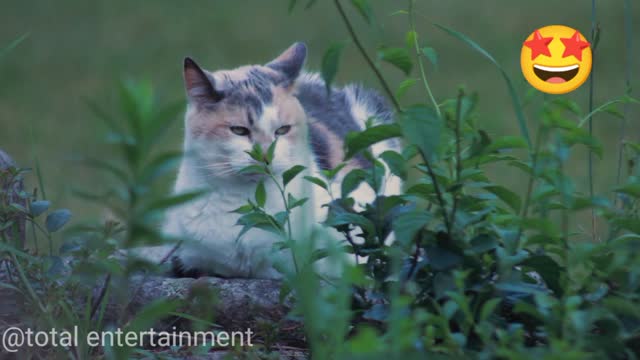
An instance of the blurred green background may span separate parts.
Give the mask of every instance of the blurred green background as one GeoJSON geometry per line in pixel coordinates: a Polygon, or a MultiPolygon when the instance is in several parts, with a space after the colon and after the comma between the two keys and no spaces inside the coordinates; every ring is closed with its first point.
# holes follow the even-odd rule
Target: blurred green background
{"type": "MultiPolygon", "coordinates": [[[[268,61],[294,41],[305,41],[309,48],[308,69],[318,69],[323,52],[332,42],[347,39],[348,35],[331,0],[319,0],[311,10],[304,10],[305,0],[289,15],[287,11],[289,0],[251,1],[194,0],[190,1],[158,0],[150,1],[110,0],[0,0],[0,48],[26,32],[29,37],[0,62],[0,147],[10,153],[23,166],[33,167],[35,156],[40,160],[48,198],[58,207],[70,207],[79,218],[101,217],[99,210],[74,197],[71,190],[75,188],[98,190],[109,186],[109,181],[73,160],[85,154],[107,158],[114,156],[101,142],[104,129],[85,104],[87,98],[115,111],[117,80],[123,78],[146,79],[152,81],[162,102],[183,99],[181,64],[184,55],[192,56],[204,67],[212,70],[268,61]]],[[[543,0],[427,1],[417,0],[418,30],[421,42],[436,49],[439,56],[439,67],[426,66],[437,101],[455,96],[460,85],[480,94],[478,113],[483,124],[494,136],[519,134],[506,86],[497,69],[469,47],[434,27],[431,23],[439,23],[467,34],[495,56],[512,78],[522,97],[530,88],[520,73],[519,57],[522,40],[536,28],[551,24],[564,24],[578,29],[588,37],[590,32],[591,2],[586,0],[543,0]]],[[[602,29],[601,40],[595,56],[595,105],[623,95],[625,90],[624,67],[625,56],[623,16],[623,1],[601,0],[597,2],[597,17],[602,29]]],[[[370,53],[374,54],[378,45],[403,46],[408,24],[406,16],[390,14],[407,6],[408,2],[373,0],[376,24],[370,28],[345,0],[345,6],[370,53]]],[[[609,115],[598,115],[595,119],[595,132],[605,147],[605,157],[596,161],[596,189],[603,192],[615,182],[619,120],[609,115]]],[[[344,51],[337,79],[337,83],[360,82],[378,88],[377,82],[352,44],[344,51]]],[[[571,172],[580,176],[580,188],[586,190],[586,151],[580,148],[572,154],[571,172]]],[[[521,190],[523,179],[516,169],[501,169],[492,175],[498,181],[521,190]]],[[[640,110],[632,107],[626,133],[629,139],[640,140],[640,110]]],[[[182,137],[182,118],[177,120],[166,138],[166,148],[179,148],[182,137]]],[[[634,43],[633,86],[640,89],[640,36],[636,36],[634,43]]],[[[382,63],[385,75],[395,89],[405,76],[396,69],[382,63]]],[[[588,88],[587,83],[567,97],[578,102],[586,113],[588,88]]],[[[416,86],[401,100],[405,104],[427,100],[421,87],[416,86]]],[[[535,131],[538,98],[528,109],[530,130],[535,131]]],[[[636,33],[640,28],[640,4],[634,0],[633,19],[636,33]]],[[[31,186],[36,186],[35,176],[30,176],[31,186]]]]}

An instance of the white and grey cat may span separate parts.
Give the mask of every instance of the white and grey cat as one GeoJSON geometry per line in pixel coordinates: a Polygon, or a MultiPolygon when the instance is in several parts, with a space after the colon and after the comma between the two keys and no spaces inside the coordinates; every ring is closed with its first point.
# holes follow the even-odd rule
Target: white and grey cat
{"type": "MultiPolygon", "coordinates": [[[[290,267],[290,253],[273,249],[274,242],[282,240],[275,235],[259,229],[252,229],[236,240],[242,227],[236,224],[240,215],[230,212],[252,199],[259,176],[240,174],[240,170],[255,162],[247,153],[256,143],[265,149],[276,139],[275,157],[271,165],[278,178],[282,172],[297,164],[306,165],[308,175],[322,177],[320,169],[332,169],[344,161],[344,136],[351,131],[363,131],[367,119],[374,118],[376,123],[392,121],[392,113],[381,96],[375,92],[357,85],[335,88],[328,94],[323,80],[316,74],[301,72],[308,51],[303,43],[295,43],[275,59],[265,65],[247,65],[236,69],[211,72],[201,69],[190,57],[184,60],[184,78],[188,101],[185,119],[184,155],[175,186],[176,194],[205,188],[209,192],[198,199],[169,211],[164,226],[165,234],[185,240],[173,257],[174,272],[184,276],[214,275],[226,277],[279,278],[281,274],[273,268],[274,261],[290,267]]],[[[306,181],[299,176],[288,186],[296,198],[307,197],[311,199],[292,221],[296,222],[307,221],[303,226],[313,227],[325,219],[327,211],[323,205],[332,201],[327,192],[317,186],[305,186],[306,181]]],[[[267,193],[266,210],[272,214],[284,210],[280,195],[271,181],[265,181],[267,193]]],[[[371,166],[363,157],[355,157],[348,162],[332,189],[333,197],[339,197],[341,177],[353,168],[371,166]]],[[[364,183],[349,195],[359,204],[371,202],[376,194],[364,183]]],[[[138,253],[153,261],[164,257],[172,246],[145,248],[138,253]]],[[[387,173],[384,194],[400,193],[401,180],[387,173]]],[[[391,143],[383,142],[373,146],[374,156],[392,147],[391,143]]]]}

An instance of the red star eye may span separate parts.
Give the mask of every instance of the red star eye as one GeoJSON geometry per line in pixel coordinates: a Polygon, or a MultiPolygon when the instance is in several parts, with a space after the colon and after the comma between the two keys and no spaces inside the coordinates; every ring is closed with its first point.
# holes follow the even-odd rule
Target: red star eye
{"type": "Polygon", "coordinates": [[[551,56],[551,53],[547,45],[553,40],[553,37],[549,37],[547,38],[543,37],[539,30],[536,30],[532,39],[524,42],[524,46],[531,48],[531,60],[535,59],[537,56],[541,55],[551,56]]]}
{"type": "Polygon", "coordinates": [[[570,38],[560,38],[564,45],[565,45],[565,49],[563,53],[563,58],[573,55],[579,60],[577,61],[582,61],[582,55],[583,49],[587,48],[590,46],[589,42],[584,41],[580,38],[580,34],[577,30],[570,38]]]}

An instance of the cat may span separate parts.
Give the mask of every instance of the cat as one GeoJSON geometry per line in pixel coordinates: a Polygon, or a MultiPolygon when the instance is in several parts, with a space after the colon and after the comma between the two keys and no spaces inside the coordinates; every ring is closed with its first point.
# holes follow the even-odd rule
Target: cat
{"type": "MultiPolygon", "coordinates": [[[[333,169],[344,161],[344,138],[350,132],[363,130],[369,118],[376,123],[393,121],[393,114],[382,95],[358,85],[350,85],[327,92],[325,83],[319,75],[302,71],[307,53],[306,45],[299,42],[292,45],[275,59],[265,65],[249,65],[230,70],[211,72],[201,69],[191,57],[184,60],[184,80],[188,103],[185,119],[184,148],[185,155],[180,166],[175,187],[175,194],[201,189],[210,190],[206,195],[168,211],[163,230],[168,235],[185,240],[172,256],[173,270],[177,276],[208,276],[281,279],[281,272],[275,269],[274,263],[291,268],[291,258],[287,251],[274,250],[273,244],[281,239],[266,231],[253,228],[237,240],[242,227],[235,224],[240,215],[232,212],[252,198],[261,175],[239,174],[241,169],[256,162],[247,153],[256,143],[265,150],[277,139],[274,159],[270,165],[278,179],[285,170],[297,164],[307,166],[305,173],[295,178],[288,187],[296,198],[309,197],[309,201],[300,209],[296,209],[298,216],[292,218],[292,223],[302,225],[301,229],[323,221],[328,213],[324,205],[332,201],[327,191],[304,180],[302,175],[322,177],[320,169],[333,169]]],[[[265,181],[267,200],[265,207],[271,214],[284,210],[280,193],[272,181],[265,181]]],[[[340,178],[352,168],[372,166],[360,155],[349,160],[331,190],[334,197],[340,197],[340,178]]],[[[364,183],[350,194],[358,204],[370,203],[375,197],[374,191],[364,183]]],[[[387,195],[400,193],[401,180],[387,171],[382,192],[387,195]]],[[[138,253],[150,260],[157,261],[168,254],[172,246],[145,248],[138,253]]],[[[394,143],[387,141],[371,146],[374,156],[395,147],[394,143]]]]}

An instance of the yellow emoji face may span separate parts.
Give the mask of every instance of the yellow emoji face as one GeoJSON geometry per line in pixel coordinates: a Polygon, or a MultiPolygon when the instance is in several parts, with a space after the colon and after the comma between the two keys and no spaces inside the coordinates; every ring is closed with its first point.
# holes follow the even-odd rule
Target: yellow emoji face
{"type": "Polygon", "coordinates": [[[551,25],[535,30],[524,42],[521,51],[521,69],[526,80],[535,88],[543,92],[553,94],[563,94],[574,90],[584,83],[589,76],[592,65],[592,54],[589,43],[579,31],[563,25],[551,25]]]}

